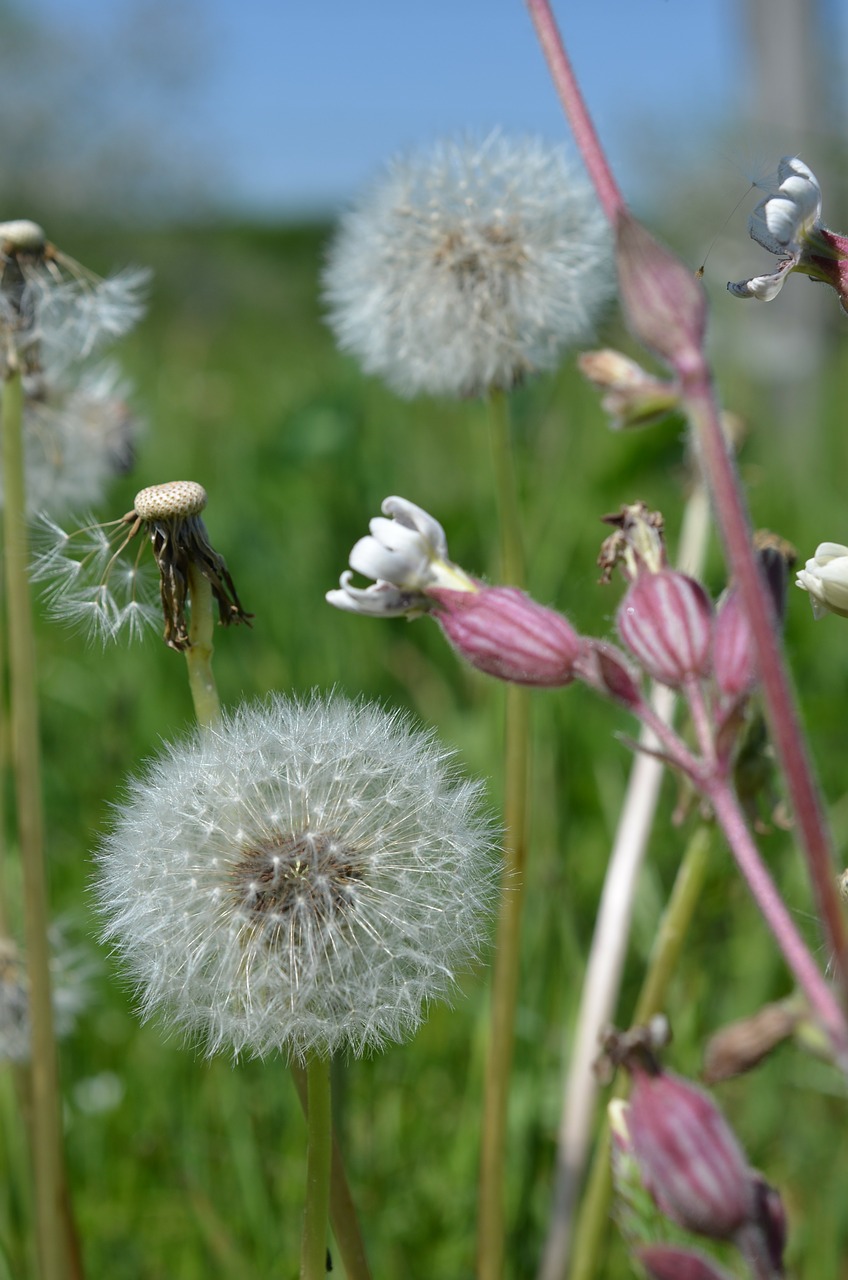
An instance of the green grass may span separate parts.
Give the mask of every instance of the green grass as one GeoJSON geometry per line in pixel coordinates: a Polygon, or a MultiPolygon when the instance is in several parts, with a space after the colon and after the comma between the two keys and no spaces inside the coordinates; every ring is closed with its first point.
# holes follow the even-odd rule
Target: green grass
{"type": "MultiPolygon", "coordinates": [[[[322,601],[385,495],[400,493],[432,511],[447,529],[452,557],[474,572],[492,573],[498,546],[483,411],[476,403],[402,402],[337,352],[320,316],[318,277],[324,234],[320,229],[190,228],[135,237],[75,234],[64,247],[94,267],[150,262],[155,271],[149,317],[122,348],[148,428],[133,473],[117,482],[103,519],[122,515],[142,486],[174,479],[198,479],[209,491],[206,526],[228,563],[255,627],[219,633],[215,667],[225,705],[274,690],[299,692],[331,686],[409,708],[456,748],[468,772],[488,778],[492,806],[499,807],[501,687],[457,664],[432,622],[379,622],[338,614],[322,601]]],[[[69,1163],[89,1276],[123,1280],[199,1280],[295,1276],[303,1189],[304,1126],[284,1063],[207,1061],[153,1025],[141,1027],[113,960],[103,953],[89,1009],[62,1049],[69,1163]],[[93,1080],[107,1073],[120,1083],[120,1102],[104,1112],[84,1108],[93,1080]]],[[[631,758],[616,734],[633,726],[582,688],[533,694],[537,766],[509,1146],[509,1278],[533,1276],[546,1226],[561,1081],[609,845],[631,758]]],[[[481,965],[452,1009],[436,1008],[416,1040],[365,1061],[338,1064],[339,1124],[376,1277],[460,1280],[473,1274],[475,1188],[488,975],[481,965]]],[[[80,938],[94,935],[90,856],[128,773],[192,722],[183,659],[155,641],[102,651],[43,623],[39,650],[52,901],[80,938]]],[[[621,588],[596,586],[600,515],[638,497],[665,511],[672,549],[681,510],[681,440],[673,429],[615,437],[569,360],[557,376],[532,382],[514,398],[531,593],[567,612],[580,631],[607,635],[621,588]]],[[[787,1046],[759,1071],[716,1091],[752,1160],[784,1193],[790,1219],[792,1267],[806,1280],[837,1280],[848,1275],[848,1166],[844,1157],[845,1090],[834,1072],[787,1046]]],[[[786,972],[721,844],[668,1004],[676,1039],[668,1060],[680,1071],[697,1074],[703,1042],[719,1026],[790,990],[786,972]]],[[[848,537],[840,479],[846,472],[844,347],[829,359],[816,420],[803,423],[803,445],[774,444],[764,396],[729,367],[725,383],[751,418],[744,461],[756,523],[776,528],[809,556],[818,541],[848,537]]],[[[832,617],[814,626],[806,599],[792,590],[787,627],[788,649],[841,849],[848,831],[844,760],[847,623],[832,617]]],[[[628,1022],[661,908],[687,835],[670,824],[676,789],[669,779],[642,884],[618,1019],[628,1022]]],[[[12,1275],[23,1275],[20,1137],[9,1096],[2,1104],[8,1187],[0,1200],[0,1234],[12,1275]]],[[[808,937],[816,941],[804,871],[790,835],[777,830],[763,841],[766,857],[808,937]]],[[[601,1275],[612,1280],[632,1274],[613,1230],[601,1275]]],[[[708,579],[716,591],[723,585],[720,555],[712,552],[708,579]]],[[[714,322],[733,304],[718,296],[714,322]]]]}

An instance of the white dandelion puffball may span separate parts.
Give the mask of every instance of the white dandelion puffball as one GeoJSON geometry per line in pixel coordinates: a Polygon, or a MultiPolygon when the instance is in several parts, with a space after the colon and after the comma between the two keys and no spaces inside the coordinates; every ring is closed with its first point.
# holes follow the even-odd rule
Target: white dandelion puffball
{"type": "Polygon", "coordinates": [[[497,867],[491,823],[480,813],[480,785],[457,779],[448,751],[403,719],[376,706],[316,695],[303,703],[279,697],[246,705],[167,751],[136,781],[99,853],[98,897],[108,939],[123,958],[140,994],[144,1017],[160,1009],[173,1024],[203,1039],[210,1053],[222,1048],[259,1057],[276,1049],[298,1058],[346,1048],[356,1053],[411,1034],[422,1020],[429,1000],[451,994],[457,970],[477,955],[485,934],[497,867]]]}
{"type": "Polygon", "coordinates": [[[495,133],[481,141],[442,141],[428,150],[394,159],[383,177],[341,221],[323,276],[330,323],[341,348],[358,356],[366,372],[379,374],[402,396],[423,393],[452,396],[480,395],[492,388],[510,388],[526,374],[555,367],[565,348],[587,341],[615,285],[610,231],[589,181],[561,150],[533,139],[514,139],[495,133]]]}

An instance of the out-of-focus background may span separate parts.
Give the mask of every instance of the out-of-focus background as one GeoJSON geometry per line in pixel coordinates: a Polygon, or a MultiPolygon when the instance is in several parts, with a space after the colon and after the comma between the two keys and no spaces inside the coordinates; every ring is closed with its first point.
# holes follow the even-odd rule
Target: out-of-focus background
{"type": "MultiPolygon", "coordinates": [[[[453,556],[474,572],[494,573],[497,540],[482,407],[471,403],[403,402],[336,350],[321,313],[319,271],[335,214],[395,151],[445,135],[494,128],[566,140],[565,125],[521,0],[280,4],[39,0],[0,4],[0,218],[33,217],[71,255],[101,272],[128,262],[153,266],[149,316],[119,349],[147,427],[132,473],[118,480],[102,517],[121,516],[143,484],[197,478],[210,492],[207,527],[230,567],[255,629],[220,634],[215,661],[224,700],[329,685],[406,706],[441,733],[500,804],[500,688],[458,665],[430,621],[381,623],[338,615],[322,602],[384,496],[399,492],[433,511],[447,528],[453,556]]],[[[731,300],[724,283],[767,268],[768,256],[747,238],[746,218],[759,196],[749,185],[798,152],[824,187],[826,223],[845,229],[847,7],[809,0],[598,0],[558,7],[569,49],[613,164],[635,208],[695,268],[703,262],[712,306],[710,336],[723,398],[749,425],[742,465],[756,524],[775,528],[810,556],[819,540],[848,541],[846,390],[848,323],[831,292],[795,276],[771,306],[731,300]]],[[[210,1062],[136,1019],[114,963],[103,953],[87,1012],[62,1049],[69,1159],[90,1276],[124,1280],[190,1280],[294,1275],[302,1192],[303,1126],[283,1064],[210,1062]]],[[[631,757],[615,735],[631,726],[580,688],[533,696],[537,767],[514,1092],[510,1117],[509,1277],[532,1277],[546,1227],[560,1086],[596,906],[631,757]]],[[[339,1120],[377,1277],[458,1280],[473,1274],[473,1225],[487,973],[481,966],[454,1010],[437,1009],[414,1043],[339,1069],[339,1120]]],[[[72,937],[94,953],[90,852],[129,771],[192,722],[182,659],[157,642],[102,652],[44,622],[39,640],[52,898],[72,937]]],[[[682,506],[683,445],[676,427],[616,437],[569,357],[557,373],[529,383],[514,399],[532,592],[590,633],[609,634],[619,590],[596,585],[601,514],[637,497],[665,511],[673,549],[682,506]]],[[[718,1090],[751,1158],[786,1195],[794,1273],[809,1280],[845,1280],[848,1232],[843,1086],[826,1065],[786,1048],[756,1074],[718,1090]]],[[[676,1068],[696,1075],[709,1033],[790,990],[786,973],[727,857],[720,849],[669,1000],[676,1068]]],[[[814,626],[806,597],[790,592],[786,643],[841,851],[848,837],[844,703],[848,623],[831,617],[814,626]]],[[[641,888],[619,1019],[626,1022],[687,833],[670,823],[677,791],[669,779],[641,888]]],[[[8,1081],[0,1081],[10,1177],[0,1181],[0,1278],[27,1276],[18,1138],[8,1081]]],[[[762,847],[803,930],[816,946],[805,877],[790,834],[774,829],[762,847]]],[[[632,1273],[613,1231],[603,1274],[614,1280],[632,1273]]],[[[714,592],[725,585],[720,552],[713,546],[707,576],[714,592]]],[[[634,350],[613,314],[600,339],[634,350]]]]}

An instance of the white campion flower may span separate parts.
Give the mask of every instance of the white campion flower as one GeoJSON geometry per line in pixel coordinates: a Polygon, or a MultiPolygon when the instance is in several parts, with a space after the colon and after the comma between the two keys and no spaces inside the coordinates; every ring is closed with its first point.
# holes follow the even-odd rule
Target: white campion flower
{"type": "Polygon", "coordinates": [[[807,560],[804,569],[798,571],[796,585],[809,593],[814,616],[817,620],[829,612],[848,617],[848,546],[826,542],[817,547],[814,557],[807,560]]]}
{"type": "Polygon", "coordinates": [[[821,221],[822,195],[818,181],[807,165],[797,157],[783,157],[779,164],[777,190],[768,194],[756,207],[749,221],[749,233],[754,240],[780,259],[773,272],[738,282],[729,282],[727,288],[734,296],[769,301],[776,297],[791,272],[796,271],[832,285],[838,291],[844,309],[847,283],[845,266],[848,240],[824,227],[821,221]]]}
{"type": "Polygon", "coordinates": [[[376,617],[412,616],[432,609],[432,600],[426,595],[428,588],[441,587],[451,590],[477,590],[476,584],[465,572],[448,560],[448,550],[445,532],[437,520],[427,512],[408,500],[398,497],[388,497],[381,505],[383,516],[369,521],[370,536],[363,537],[354,545],[349,558],[351,569],[341,574],[340,588],[326,592],[327,602],[343,610],[376,617]],[[358,588],[352,585],[352,570],[375,580],[368,588],[358,588]]]}
{"type": "Polygon", "coordinates": [[[107,938],[120,953],[137,988],[144,1018],[160,1010],[171,1023],[204,1040],[208,1050],[262,1056],[276,1049],[298,1059],[345,1048],[357,1054],[414,1032],[431,1000],[452,994],[456,972],[476,957],[486,931],[495,873],[491,823],[480,813],[480,785],[457,779],[450,753],[399,715],[335,695],[301,702],[278,697],[244,706],[172,747],[133,784],[100,851],[97,893],[107,938]]]}
{"type": "Polygon", "coordinates": [[[342,349],[357,355],[366,372],[380,375],[403,397],[422,393],[462,397],[513,386],[527,374],[556,367],[565,349],[588,340],[601,311],[614,292],[613,259],[609,229],[587,177],[568,160],[562,150],[532,139],[513,139],[495,132],[481,141],[442,141],[426,150],[394,159],[384,175],[343,218],[330,250],[324,281],[330,324],[342,349]]]}

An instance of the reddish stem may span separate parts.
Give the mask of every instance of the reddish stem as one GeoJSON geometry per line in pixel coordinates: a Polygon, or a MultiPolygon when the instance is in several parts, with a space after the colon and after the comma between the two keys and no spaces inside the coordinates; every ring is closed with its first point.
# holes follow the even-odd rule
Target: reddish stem
{"type": "Polygon", "coordinates": [[[739,868],[792,973],[809,1001],[811,1012],[818,1018],[832,1045],[835,1059],[843,1071],[848,1071],[848,1030],[843,1012],[830,986],[817,966],[771,878],[751,836],[731,785],[720,773],[699,783],[711,803],[717,820],[723,831],[739,868]]]}
{"type": "Polygon", "coordinates": [[[527,5],[554,83],[574,137],[608,219],[614,227],[619,214],[625,211],[626,205],[601,145],[566,52],[548,0],[527,0],[527,5]]]}

